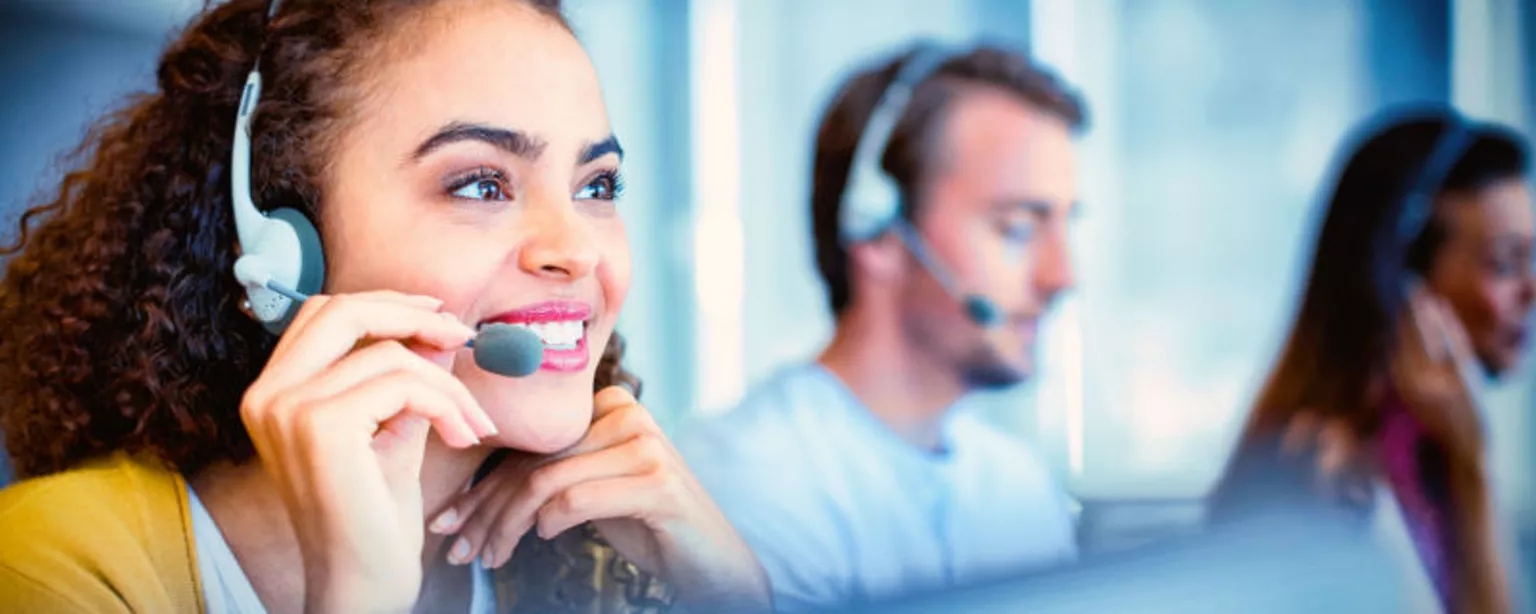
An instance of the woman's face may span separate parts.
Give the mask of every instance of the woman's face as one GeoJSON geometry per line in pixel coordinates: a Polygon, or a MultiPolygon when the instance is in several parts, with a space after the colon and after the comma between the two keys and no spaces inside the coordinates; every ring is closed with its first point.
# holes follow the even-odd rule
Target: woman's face
{"type": "Polygon", "coordinates": [[[512,379],[480,370],[467,350],[444,359],[490,414],[500,431],[496,444],[538,452],[551,452],[577,442],[590,422],[594,373],[628,290],[630,268],[627,238],[614,200],[622,154],[610,128],[596,73],[580,44],[559,23],[517,2],[442,3],[408,19],[368,69],[372,71],[337,143],[327,176],[321,223],[330,294],[387,288],[441,298],[447,311],[472,326],[501,321],[529,326],[546,340],[543,368],[529,377],[512,379]]]}
{"type": "Polygon", "coordinates": [[[1532,273],[1533,223],[1532,199],[1523,178],[1498,182],[1478,191],[1449,194],[1440,200],[1438,213],[1447,230],[1447,240],[1435,259],[1428,280],[1431,289],[1446,298],[1464,326],[1476,354],[1489,372],[1497,376],[1516,366],[1529,340],[1529,318],[1536,295],[1536,280],[1532,273]]]}

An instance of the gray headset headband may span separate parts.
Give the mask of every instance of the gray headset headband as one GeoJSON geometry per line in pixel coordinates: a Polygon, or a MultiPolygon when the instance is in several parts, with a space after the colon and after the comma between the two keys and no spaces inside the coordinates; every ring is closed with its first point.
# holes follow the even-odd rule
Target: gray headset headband
{"type": "Polygon", "coordinates": [[[886,88],[865,126],[855,150],[849,175],[842,194],[839,219],[839,235],[845,243],[868,241],[884,233],[900,214],[901,196],[899,186],[881,167],[880,161],[888,146],[895,127],[907,109],[915,89],[952,57],[951,52],[936,45],[924,45],[903,62],[891,84],[886,88]]]}

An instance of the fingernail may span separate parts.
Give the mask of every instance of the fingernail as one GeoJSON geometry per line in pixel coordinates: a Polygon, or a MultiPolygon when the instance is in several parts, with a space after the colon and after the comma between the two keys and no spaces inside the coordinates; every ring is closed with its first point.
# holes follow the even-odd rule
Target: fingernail
{"type": "Polygon", "coordinates": [[[465,537],[459,537],[455,543],[448,557],[451,564],[457,565],[461,565],[465,564],[471,560],[470,544],[465,537]]]}
{"type": "Polygon", "coordinates": [[[482,554],[481,559],[481,566],[487,569],[492,569],[492,560],[491,553],[487,552],[482,554]]]}
{"type": "Polygon", "coordinates": [[[464,322],[454,314],[447,312],[438,312],[440,317],[441,317],[446,321],[457,326],[462,332],[466,333],[470,336],[474,336],[475,332],[474,328],[464,322]]]}
{"type": "Polygon", "coordinates": [[[455,508],[450,508],[437,516],[428,528],[431,532],[440,534],[447,532],[457,521],[458,517],[455,508]]]}

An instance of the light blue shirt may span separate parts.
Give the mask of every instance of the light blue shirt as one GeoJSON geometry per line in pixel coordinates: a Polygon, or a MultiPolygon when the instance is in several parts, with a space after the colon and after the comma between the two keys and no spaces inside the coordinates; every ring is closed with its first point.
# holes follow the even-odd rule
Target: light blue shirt
{"type": "Polygon", "coordinates": [[[1044,464],[1023,444],[995,431],[959,407],[950,409],[944,427],[944,452],[938,453],[914,447],[877,420],[834,375],[815,364],[788,368],[753,390],[735,410],[684,430],[677,442],[690,467],[756,553],[772,580],[777,607],[789,611],[835,606],[983,580],[993,575],[1069,562],[1077,554],[1069,500],[1044,464]]]}

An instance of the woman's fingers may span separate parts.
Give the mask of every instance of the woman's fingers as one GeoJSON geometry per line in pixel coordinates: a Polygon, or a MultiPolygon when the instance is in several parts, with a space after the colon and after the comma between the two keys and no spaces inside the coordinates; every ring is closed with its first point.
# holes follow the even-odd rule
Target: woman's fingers
{"type": "MultiPolygon", "coordinates": [[[[477,496],[455,505],[449,520],[461,525],[447,556],[448,562],[455,565],[465,565],[480,555],[488,568],[490,561],[482,553],[484,546],[493,536],[509,533],[520,535],[526,532],[528,525],[510,517],[507,510],[513,506],[513,501],[522,489],[517,485],[488,478],[476,486],[477,496]]],[[[440,518],[450,511],[445,511],[440,518]]]]}
{"type": "Polygon", "coordinates": [[[1315,412],[1308,410],[1302,410],[1294,415],[1286,426],[1281,441],[1281,447],[1283,452],[1288,455],[1298,455],[1313,448],[1316,444],[1316,432],[1318,428],[1318,419],[1315,412]]]}
{"type": "Polygon", "coordinates": [[[462,410],[479,438],[496,434],[495,425],[464,384],[445,369],[409,350],[397,341],[389,340],[371,344],[353,353],[330,367],[310,388],[313,395],[328,397],[377,377],[397,371],[409,372],[453,399],[462,410]]]}
{"type": "Polygon", "coordinates": [[[326,300],[309,299],[303,311],[311,311],[298,329],[291,328],[284,337],[292,340],[275,350],[261,383],[282,391],[305,379],[352,351],[358,343],[370,339],[388,339],[409,340],[437,350],[458,350],[475,335],[473,329],[450,315],[398,302],[348,295],[330,297],[326,300]]]}
{"type": "Polygon", "coordinates": [[[449,445],[465,447],[478,441],[457,403],[442,391],[408,372],[401,371],[379,376],[329,398],[292,395],[261,412],[251,412],[244,416],[253,440],[269,471],[289,488],[286,496],[298,497],[289,504],[310,514],[318,509],[344,508],[351,504],[347,493],[385,484],[377,479],[419,473],[426,430],[419,426],[423,421],[435,428],[449,445]],[[384,460],[393,472],[380,472],[378,452],[386,452],[384,460]]]}
{"type": "Polygon", "coordinates": [[[1341,492],[1347,488],[1351,471],[1362,461],[1363,449],[1357,442],[1349,425],[1342,420],[1322,417],[1314,410],[1303,410],[1295,415],[1288,424],[1282,436],[1281,444],[1283,452],[1286,456],[1306,458],[1312,463],[1317,487],[1323,492],[1341,492]]]}
{"type": "Polygon", "coordinates": [[[1318,449],[1317,466],[1319,478],[1325,482],[1321,485],[1330,489],[1340,487],[1348,471],[1358,460],[1357,456],[1359,450],[1351,431],[1341,420],[1330,420],[1318,431],[1318,449]]]}
{"type": "Polygon", "coordinates": [[[429,383],[411,371],[395,371],[360,384],[325,401],[324,406],[311,409],[297,420],[300,427],[309,431],[307,439],[323,439],[358,434],[376,435],[384,423],[402,412],[425,418],[448,444],[455,447],[467,447],[478,444],[480,439],[458,402],[438,387],[429,383]]]}
{"type": "Polygon", "coordinates": [[[1445,299],[1426,288],[1418,287],[1410,296],[1405,314],[1411,325],[1405,329],[1412,332],[1413,336],[1400,336],[1400,343],[1419,349],[1421,356],[1427,363],[1443,365],[1458,364],[1471,357],[1471,343],[1460,320],[1445,299]]]}
{"type": "MultiPolygon", "coordinates": [[[[1469,374],[1471,366],[1476,359],[1472,344],[1465,328],[1448,301],[1436,295],[1432,303],[1433,316],[1440,334],[1440,342],[1445,349],[1445,354],[1442,359],[1445,364],[1455,365],[1457,372],[1464,376],[1469,374]]],[[[1466,381],[1475,381],[1473,378],[1466,381]]]]}
{"type": "MultiPolygon", "coordinates": [[[[647,475],[666,471],[669,461],[668,452],[657,437],[636,437],[625,443],[587,454],[565,458],[528,471],[520,484],[510,484],[500,476],[502,468],[471,491],[509,493],[505,496],[481,494],[453,506],[451,517],[464,525],[459,535],[470,543],[470,552],[479,553],[488,567],[498,567],[508,560],[521,537],[534,526],[539,509],[562,492],[583,483],[624,476],[647,475]]],[[[509,479],[517,470],[505,474],[509,479]]]]}
{"type": "Polygon", "coordinates": [[[627,406],[634,405],[638,402],[626,386],[613,385],[603,389],[594,395],[594,407],[593,416],[594,422],[615,411],[627,406]]]}
{"type": "MultiPolygon", "coordinates": [[[[288,326],[285,334],[279,341],[274,350],[274,354],[281,352],[296,338],[300,336],[298,333],[306,329],[309,322],[322,307],[332,299],[333,295],[317,294],[304,301],[288,326]]],[[[441,308],[443,300],[430,296],[406,294],[394,291],[382,290],[348,295],[355,299],[388,302],[434,312],[441,308]]]]}
{"type": "Polygon", "coordinates": [[[637,402],[627,388],[620,386],[611,386],[599,392],[594,398],[593,421],[582,439],[569,448],[541,458],[543,464],[594,452],[623,443],[637,436],[656,436],[674,456],[678,456],[667,441],[655,419],[645,407],[637,402]]]}
{"type": "Polygon", "coordinates": [[[672,502],[679,500],[679,493],[683,488],[681,476],[671,472],[653,472],[645,474],[617,477],[580,483],[563,490],[546,502],[537,512],[537,530],[540,537],[549,539],[573,527],[589,521],[617,518],[652,519],[672,512],[672,502]]]}
{"type": "Polygon", "coordinates": [[[611,386],[599,392],[594,399],[593,422],[584,438],[574,446],[556,455],[556,459],[585,454],[624,443],[638,436],[654,436],[670,451],[671,447],[654,418],[646,408],[638,403],[625,387],[611,386]]]}
{"type": "Polygon", "coordinates": [[[520,484],[510,483],[503,474],[504,468],[499,467],[496,471],[471,488],[458,494],[432,518],[428,527],[430,534],[451,535],[459,533],[465,526],[468,520],[475,517],[491,494],[497,490],[517,488],[520,484]]]}
{"type": "MultiPolygon", "coordinates": [[[[677,460],[677,454],[666,441],[655,421],[626,388],[613,385],[594,396],[594,422],[580,442],[557,454],[539,458],[510,459],[456,503],[439,514],[432,524],[434,532],[454,533],[469,544],[469,552],[479,555],[492,567],[504,564],[521,538],[533,525],[538,508],[562,489],[579,482],[654,470],[659,465],[677,460]],[[489,494],[492,490],[511,495],[489,494]]],[[[461,563],[470,560],[459,555],[461,548],[457,545],[450,549],[449,561],[461,563]]]]}
{"type": "MultiPolygon", "coordinates": [[[[515,499],[513,513],[520,531],[502,533],[487,541],[485,550],[494,566],[500,566],[508,560],[520,536],[534,524],[540,509],[584,484],[629,476],[654,476],[675,473],[666,449],[659,437],[638,436],[623,444],[587,455],[567,459],[539,468],[530,476],[526,498],[515,499]]],[[[541,531],[540,535],[548,539],[559,533],[541,531]]],[[[611,516],[594,516],[588,519],[606,518],[611,516]]]]}

